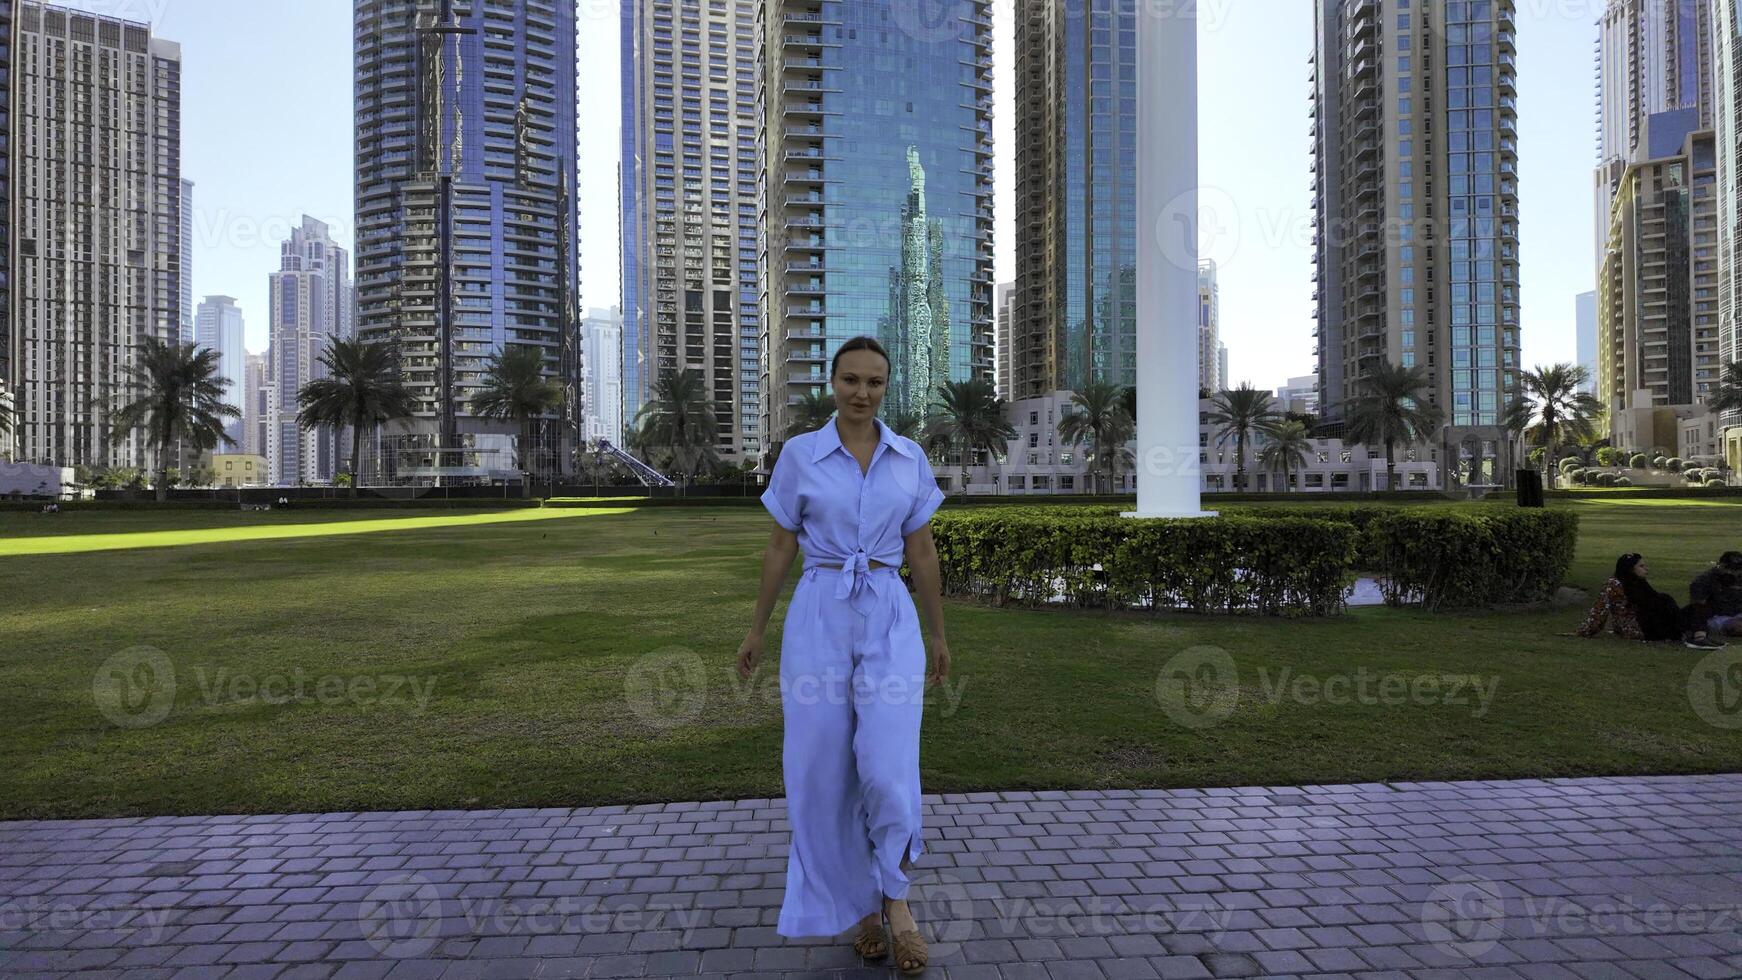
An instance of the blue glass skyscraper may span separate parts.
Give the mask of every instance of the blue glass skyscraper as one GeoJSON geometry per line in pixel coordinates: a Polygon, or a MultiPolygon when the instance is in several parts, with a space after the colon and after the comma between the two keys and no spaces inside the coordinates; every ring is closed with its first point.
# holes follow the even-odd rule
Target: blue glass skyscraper
{"type": "Polygon", "coordinates": [[[513,344],[542,348],[548,372],[565,389],[564,415],[535,425],[532,469],[541,476],[568,471],[578,431],[580,369],[577,300],[579,266],[576,185],[576,10],[567,0],[357,0],[355,8],[355,86],[358,333],[364,338],[400,341],[406,377],[421,403],[412,432],[387,445],[388,473],[395,479],[479,478],[510,469],[516,425],[477,418],[469,407],[490,356],[513,344]]]}
{"type": "Polygon", "coordinates": [[[906,410],[925,418],[936,412],[938,384],[993,376],[992,179],[990,12],[987,0],[933,6],[896,0],[781,0],[760,5],[762,158],[766,174],[759,222],[764,321],[763,430],[771,441],[786,438],[790,405],[809,392],[828,393],[828,364],[840,342],[862,333],[882,338],[895,361],[884,411],[888,418],[906,410]]]}

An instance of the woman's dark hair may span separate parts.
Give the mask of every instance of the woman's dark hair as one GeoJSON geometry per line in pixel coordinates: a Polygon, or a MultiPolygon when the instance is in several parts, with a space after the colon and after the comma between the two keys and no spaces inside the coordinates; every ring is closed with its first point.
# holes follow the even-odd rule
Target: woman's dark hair
{"type": "Polygon", "coordinates": [[[1634,573],[1634,569],[1643,559],[1642,555],[1635,553],[1628,553],[1619,557],[1615,566],[1615,578],[1620,582],[1630,604],[1636,609],[1643,608],[1657,592],[1647,581],[1634,573]]]}
{"type": "Polygon", "coordinates": [[[859,335],[845,341],[835,354],[831,362],[830,380],[836,375],[840,358],[845,353],[853,350],[864,349],[873,351],[884,358],[887,367],[890,363],[890,358],[883,346],[874,338],[864,335],[859,335]]]}

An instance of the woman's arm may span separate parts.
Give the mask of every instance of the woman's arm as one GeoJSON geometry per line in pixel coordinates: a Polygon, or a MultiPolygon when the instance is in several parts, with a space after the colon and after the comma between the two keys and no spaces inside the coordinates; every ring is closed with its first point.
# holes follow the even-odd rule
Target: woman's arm
{"type": "Polygon", "coordinates": [[[904,538],[906,559],[909,566],[915,592],[927,629],[928,640],[933,652],[934,664],[928,681],[941,682],[949,676],[950,656],[945,635],[941,594],[941,576],[937,553],[929,522],[904,538]]]}
{"type": "Polygon", "coordinates": [[[766,627],[798,549],[797,534],[776,523],[763,555],[760,587],[750,629],[739,650],[738,663],[740,678],[748,678],[761,658],[766,627]]]}
{"type": "Polygon", "coordinates": [[[1612,600],[1611,589],[1619,590],[1618,584],[1611,578],[1599,592],[1594,604],[1582,625],[1577,629],[1577,634],[1582,637],[1591,637],[1597,635],[1607,622],[1609,605],[1612,600]]]}

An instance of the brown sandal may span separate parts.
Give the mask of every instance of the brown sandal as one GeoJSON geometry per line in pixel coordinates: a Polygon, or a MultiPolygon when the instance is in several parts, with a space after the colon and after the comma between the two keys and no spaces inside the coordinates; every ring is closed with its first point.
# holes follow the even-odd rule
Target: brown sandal
{"type": "Polygon", "coordinates": [[[926,968],[929,956],[928,945],[917,928],[894,936],[893,945],[895,957],[894,964],[903,975],[916,975],[923,972],[926,968]],[[915,964],[909,967],[909,963],[915,964]]]}
{"type": "Polygon", "coordinates": [[[862,926],[853,942],[853,948],[858,955],[867,960],[873,961],[882,959],[888,954],[889,948],[886,932],[881,920],[874,926],[862,926]]]}

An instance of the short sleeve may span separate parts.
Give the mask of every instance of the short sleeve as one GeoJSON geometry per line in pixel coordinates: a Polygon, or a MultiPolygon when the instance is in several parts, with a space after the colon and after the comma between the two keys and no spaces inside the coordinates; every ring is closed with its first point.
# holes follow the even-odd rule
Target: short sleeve
{"type": "Polygon", "coordinates": [[[929,461],[923,453],[918,453],[917,463],[919,478],[913,504],[901,528],[903,537],[913,533],[925,525],[946,497],[938,486],[934,472],[929,461]]]}
{"type": "Polygon", "coordinates": [[[800,528],[799,477],[799,468],[801,464],[796,446],[790,441],[777,458],[767,487],[761,497],[762,502],[772,517],[782,528],[796,533],[800,528]]]}

